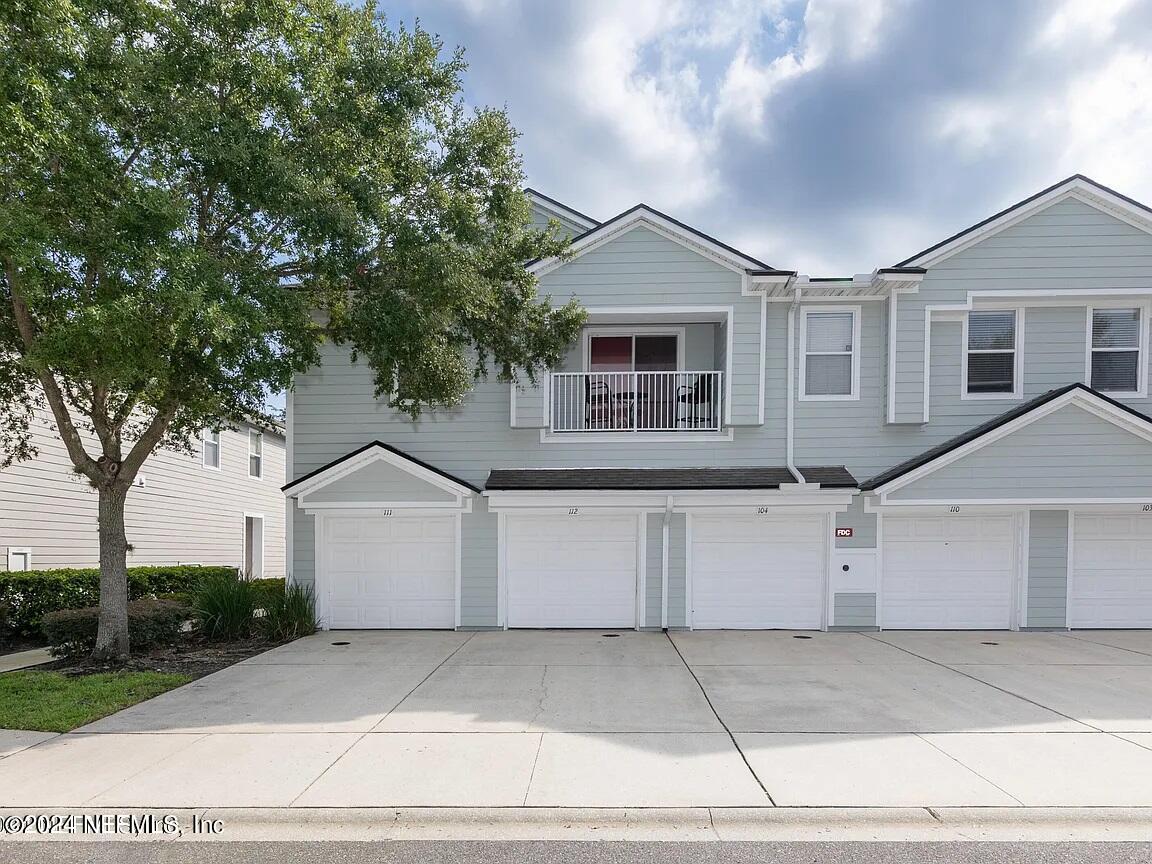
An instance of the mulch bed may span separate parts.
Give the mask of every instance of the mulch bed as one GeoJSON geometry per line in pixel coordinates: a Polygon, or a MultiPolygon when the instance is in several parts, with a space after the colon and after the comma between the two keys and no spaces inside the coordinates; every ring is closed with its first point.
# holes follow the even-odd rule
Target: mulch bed
{"type": "Polygon", "coordinates": [[[148,671],[185,674],[197,678],[210,674],[276,647],[284,642],[272,643],[258,640],[218,643],[207,643],[190,637],[186,642],[170,647],[153,649],[145,653],[135,654],[124,664],[97,662],[87,658],[63,659],[36,668],[42,670],[56,671],[69,675],[83,675],[106,672],[127,671],[148,671]]]}

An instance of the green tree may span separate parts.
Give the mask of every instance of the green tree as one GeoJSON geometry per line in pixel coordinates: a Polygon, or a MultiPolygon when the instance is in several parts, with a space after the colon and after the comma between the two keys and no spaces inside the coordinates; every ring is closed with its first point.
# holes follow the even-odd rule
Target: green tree
{"type": "Polygon", "coordinates": [[[513,129],[502,111],[462,105],[463,57],[420,28],[389,27],[374,6],[354,9],[329,0],[9,0],[0,7],[0,441],[6,462],[35,456],[28,434],[33,409],[46,405],[74,466],[98,494],[102,610],[96,654],[113,658],[127,655],[125,500],[140,467],[157,448],[186,448],[202,428],[266,418],[265,393],[290,388],[293,375],[318,362],[323,339],[346,344],[373,369],[377,396],[414,417],[425,407],[457,403],[480,375],[511,377],[555,363],[580,326],[583,314],[574,303],[555,310],[541,297],[522,262],[564,251],[557,230],[533,231],[513,129]]]}

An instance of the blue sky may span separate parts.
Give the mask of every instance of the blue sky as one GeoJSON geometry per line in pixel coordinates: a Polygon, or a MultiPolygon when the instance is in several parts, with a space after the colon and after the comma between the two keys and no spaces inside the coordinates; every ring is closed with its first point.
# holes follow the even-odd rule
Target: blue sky
{"type": "Polygon", "coordinates": [[[846,275],[888,265],[1069,174],[1081,172],[1142,200],[1152,201],[1152,97],[1152,0],[713,0],[420,0],[384,4],[389,21],[421,24],[467,52],[466,98],[474,104],[505,105],[518,130],[530,185],[602,220],[642,200],[770,263],[814,275],[846,275]]]}

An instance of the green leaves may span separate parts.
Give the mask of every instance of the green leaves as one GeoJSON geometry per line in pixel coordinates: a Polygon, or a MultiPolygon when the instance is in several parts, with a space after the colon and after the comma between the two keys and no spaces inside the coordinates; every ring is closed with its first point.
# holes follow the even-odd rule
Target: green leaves
{"type": "MultiPolygon", "coordinates": [[[[554,362],[578,330],[582,315],[573,304],[555,312],[537,294],[525,261],[562,252],[565,244],[551,233],[531,230],[514,130],[502,110],[466,110],[461,99],[462,58],[422,29],[391,29],[372,4],[355,10],[332,0],[172,0],[13,0],[0,11],[0,406],[28,408],[38,391],[61,390],[88,427],[103,428],[105,456],[124,435],[152,446],[182,442],[204,425],[263,416],[265,392],[289,387],[293,376],[317,362],[322,339],[345,341],[374,368],[378,394],[409,414],[458,401],[480,374],[511,375],[554,362]],[[27,328],[17,327],[22,300],[27,328]]],[[[21,410],[0,411],[0,444],[9,454],[27,454],[21,410]]]]}

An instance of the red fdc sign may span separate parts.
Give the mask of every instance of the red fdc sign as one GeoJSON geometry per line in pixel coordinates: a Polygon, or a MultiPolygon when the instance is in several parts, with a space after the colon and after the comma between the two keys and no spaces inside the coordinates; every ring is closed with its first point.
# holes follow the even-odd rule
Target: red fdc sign
{"type": "Polygon", "coordinates": [[[853,535],[853,528],[835,528],[835,536],[838,538],[851,538],[853,535]]]}

